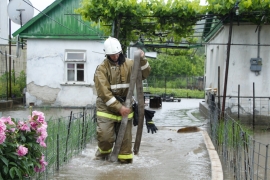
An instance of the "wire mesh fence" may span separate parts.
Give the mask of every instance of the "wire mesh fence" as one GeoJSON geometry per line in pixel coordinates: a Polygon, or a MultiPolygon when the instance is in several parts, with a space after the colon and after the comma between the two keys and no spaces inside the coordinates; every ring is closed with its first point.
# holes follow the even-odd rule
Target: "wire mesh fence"
{"type": "MultiPolygon", "coordinates": [[[[210,95],[208,98],[208,113],[207,115],[210,121],[210,125],[209,134],[216,149],[223,163],[229,173],[228,173],[231,177],[226,179],[235,179],[239,180],[244,179],[260,179],[265,180],[270,178],[270,171],[269,144],[266,144],[254,139],[253,135],[248,126],[244,126],[239,119],[237,120],[231,116],[232,112],[227,109],[224,113],[224,115],[221,114],[221,111],[217,103],[214,95],[210,95]]],[[[256,113],[256,118],[258,118],[260,114],[256,113]]],[[[229,101],[227,105],[229,105],[229,101]]],[[[242,105],[243,108],[243,102],[242,105]]]]}
{"type": "Polygon", "coordinates": [[[149,94],[153,94],[165,97],[167,96],[179,98],[204,98],[204,81],[203,77],[197,76],[150,76],[143,82],[144,88],[144,93],[149,94]]]}
{"type": "Polygon", "coordinates": [[[247,123],[256,125],[257,126],[270,126],[270,97],[240,97],[242,98],[234,97],[228,97],[226,100],[226,105],[228,114],[233,117],[243,121],[243,123],[247,123]]]}
{"type": "Polygon", "coordinates": [[[150,86],[156,88],[171,88],[178,89],[176,88],[183,89],[190,89],[195,90],[193,89],[199,90],[203,90],[204,88],[204,81],[203,77],[199,76],[150,76],[147,78],[148,86],[150,86]]]}
{"type": "Polygon", "coordinates": [[[96,118],[96,110],[94,105],[90,105],[83,109],[83,112],[73,113],[71,111],[69,116],[55,119],[50,119],[47,121],[48,125],[48,136],[46,140],[47,147],[45,151],[43,152],[46,158],[46,162],[48,162],[45,172],[37,174],[33,179],[38,179],[40,180],[45,179],[49,179],[54,176],[54,175],[63,165],[68,163],[72,158],[82,152],[82,151],[86,146],[87,143],[91,143],[95,138],[96,122],[95,124],[96,118]]]}

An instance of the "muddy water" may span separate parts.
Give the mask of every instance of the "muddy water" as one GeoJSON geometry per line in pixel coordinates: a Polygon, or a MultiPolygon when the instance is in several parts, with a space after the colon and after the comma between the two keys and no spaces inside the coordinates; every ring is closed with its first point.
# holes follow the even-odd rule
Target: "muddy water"
{"type": "Polygon", "coordinates": [[[199,114],[199,103],[203,101],[200,99],[182,99],[181,102],[164,102],[162,103],[162,107],[157,109],[146,107],[146,109],[148,109],[156,111],[156,112],[153,119],[154,119],[155,124],[159,126],[174,126],[178,127],[191,126],[203,126],[207,124],[207,120],[202,117],[198,118],[194,118],[194,114],[199,114]]]}
{"type": "MultiPolygon", "coordinates": [[[[177,131],[180,127],[187,126],[199,126],[203,129],[206,124],[206,120],[199,120],[195,118],[191,114],[198,112],[199,103],[203,100],[192,100],[188,99],[181,102],[164,102],[162,108],[157,109],[145,108],[148,109],[155,110],[156,112],[153,119],[159,130],[156,134],[147,133],[145,126],[142,138],[139,155],[135,155],[132,164],[122,164],[105,161],[94,160],[94,155],[97,148],[96,142],[89,144],[87,148],[78,157],[74,158],[55,175],[53,179],[65,180],[82,179],[108,180],[106,179],[116,180],[121,179],[126,180],[142,180],[155,179],[159,180],[176,179],[190,179],[207,180],[211,179],[211,165],[201,132],[179,134],[177,131]]],[[[136,128],[134,126],[133,131],[133,143],[135,139],[136,128]]]]}
{"type": "Polygon", "coordinates": [[[145,133],[144,132],[139,155],[134,156],[133,163],[131,164],[122,164],[105,161],[94,160],[94,154],[97,147],[96,144],[92,144],[87,147],[80,156],[72,159],[69,164],[61,168],[58,174],[55,175],[53,179],[65,180],[84,179],[92,179],[105,180],[109,179],[114,180],[122,179],[127,180],[136,180],[140,179],[144,180],[155,179],[159,180],[176,179],[187,179],[210,180],[210,165],[207,152],[205,150],[203,140],[199,134],[184,134],[181,136],[171,129],[160,129],[158,133],[154,135],[145,133]],[[185,146],[188,142],[192,142],[192,144],[185,146]]]}
{"type": "MultiPolygon", "coordinates": [[[[136,180],[138,179],[142,180],[155,179],[159,180],[176,179],[208,180],[211,179],[211,166],[208,153],[201,132],[187,133],[180,134],[176,132],[180,127],[189,126],[200,126],[201,129],[206,128],[207,124],[207,120],[199,120],[191,115],[199,112],[199,103],[203,100],[183,99],[181,102],[163,102],[162,108],[157,109],[145,108],[157,111],[156,112],[153,119],[159,130],[156,134],[147,133],[145,126],[142,138],[139,155],[135,155],[132,164],[122,164],[105,161],[94,160],[94,155],[97,148],[96,142],[89,144],[82,154],[74,158],[50,179],[68,180],[79,179],[91,179],[104,180],[110,179],[115,180],[122,179],[126,180],[132,179],[136,180]]],[[[33,108],[33,110],[38,110],[44,112],[47,119],[51,116],[64,117],[69,115],[71,110],[80,112],[76,109],[37,109],[33,108]]],[[[2,111],[2,116],[11,116],[15,118],[27,117],[29,114],[29,109],[20,109],[10,111],[2,111]]],[[[133,128],[133,138],[135,139],[136,128],[133,128]]]]}
{"type": "MultiPolygon", "coordinates": [[[[96,142],[89,144],[80,156],[74,158],[56,174],[52,179],[61,179],[65,180],[82,179],[96,179],[100,180],[111,179],[167,179],[185,179],[206,180],[211,179],[211,166],[204,142],[200,132],[179,134],[176,132],[178,128],[188,126],[197,126],[202,129],[206,129],[208,125],[206,120],[199,115],[199,103],[203,101],[200,99],[182,99],[181,102],[163,102],[162,108],[154,109],[147,107],[145,108],[157,111],[156,112],[153,119],[156,125],[159,129],[156,134],[147,133],[145,128],[144,130],[139,155],[134,156],[133,163],[128,165],[94,160],[94,154],[97,147],[96,142]]],[[[83,111],[80,109],[41,108],[40,108],[33,108],[33,110],[41,111],[45,113],[46,119],[53,117],[57,118],[69,116],[71,111],[74,113],[83,111]]],[[[0,110],[3,116],[11,116],[15,118],[26,118],[30,113],[29,108],[19,108],[10,110],[0,110]]],[[[269,133],[256,133],[254,137],[256,139],[263,140],[267,145],[269,142],[269,133]]],[[[224,168],[224,179],[229,180],[231,179],[224,168]]],[[[133,131],[135,137],[136,127],[133,131]]]]}

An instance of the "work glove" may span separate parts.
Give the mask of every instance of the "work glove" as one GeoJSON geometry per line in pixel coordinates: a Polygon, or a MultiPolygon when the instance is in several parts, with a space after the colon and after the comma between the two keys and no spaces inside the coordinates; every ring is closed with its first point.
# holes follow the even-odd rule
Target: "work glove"
{"type": "Polygon", "coordinates": [[[149,121],[147,122],[146,120],[146,125],[148,130],[148,134],[149,133],[151,129],[152,135],[155,131],[155,134],[158,129],[155,125],[153,121],[149,121]]]}
{"type": "Polygon", "coordinates": [[[133,106],[132,104],[134,114],[133,119],[133,125],[136,126],[138,125],[139,114],[138,113],[138,105],[134,100],[133,106]]]}
{"type": "Polygon", "coordinates": [[[154,116],[155,111],[147,110],[145,108],[145,120],[148,132],[148,134],[151,130],[152,134],[158,130],[158,128],[157,128],[152,120],[152,119],[154,116]]]}

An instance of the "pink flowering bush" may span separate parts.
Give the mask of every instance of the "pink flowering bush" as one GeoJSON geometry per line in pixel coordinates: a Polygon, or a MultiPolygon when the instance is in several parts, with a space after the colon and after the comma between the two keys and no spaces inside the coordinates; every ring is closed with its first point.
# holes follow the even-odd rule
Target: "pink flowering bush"
{"type": "Polygon", "coordinates": [[[20,121],[16,122],[10,117],[4,117],[0,118],[0,179],[22,179],[33,176],[37,172],[43,172],[47,164],[45,157],[42,153],[42,148],[46,148],[46,144],[45,141],[48,135],[47,132],[47,125],[44,114],[38,111],[33,111],[31,116],[25,121],[20,121]]]}

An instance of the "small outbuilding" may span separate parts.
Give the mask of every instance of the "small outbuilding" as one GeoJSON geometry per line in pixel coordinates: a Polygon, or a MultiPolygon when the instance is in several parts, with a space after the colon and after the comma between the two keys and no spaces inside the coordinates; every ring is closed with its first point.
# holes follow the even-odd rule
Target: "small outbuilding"
{"type": "Polygon", "coordinates": [[[104,59],[103,43],[105,39],[102,32],[98,26],[98,24],[94,26],[90,23],[82,20],[81,16],[73,11],[80,6],[80,0],[57,0],[29,21],[14,33],[13,36],[18,36],[27,42],[27,56],[27,82],[26,105],[65,107],[82,107],[95,102],[95,92],[93,78],[95,69],[104,59]]]}

